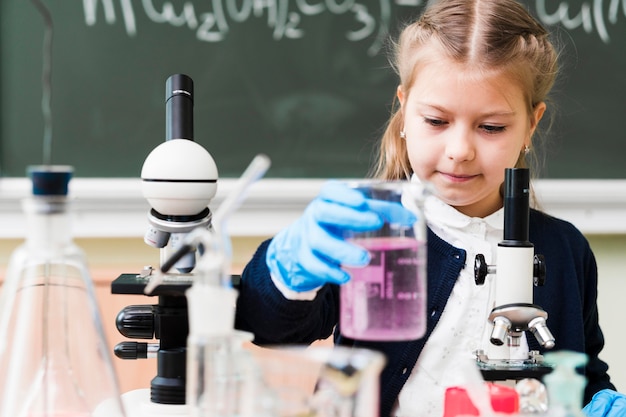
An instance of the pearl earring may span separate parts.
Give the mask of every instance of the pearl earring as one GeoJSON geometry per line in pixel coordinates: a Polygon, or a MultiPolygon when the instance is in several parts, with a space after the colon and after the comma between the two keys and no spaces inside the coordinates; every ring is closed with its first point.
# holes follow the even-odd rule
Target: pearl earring
{"type": "Polygon", "coordinates": [[[530,148],[527,144],[524,148],[524,151],[523,151],[525,155],[528,155],[530,151],[530,148]]]}
{"type": "Polygon", "coordinates": [[[406,134],[404,130],[401,130],[400,133],[400,138],[402,139],[406,139],[406,134]]]}

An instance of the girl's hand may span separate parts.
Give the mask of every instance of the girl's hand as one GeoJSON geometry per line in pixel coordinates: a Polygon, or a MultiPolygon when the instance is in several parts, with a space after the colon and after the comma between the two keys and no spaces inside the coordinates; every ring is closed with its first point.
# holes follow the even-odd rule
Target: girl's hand
{"type": "Polygon", "coordinates": [[[583,408],[583,412],[589,417],[621,417],[626,416],[626,395],[608,389],[604,389],[595,394],[589,404],[583,408]]]}
{"type": "Polygon", "coordinates": [[[351,278],[348,273],[341,269],[341,265],[364,266],[369,262],[369,254],[366,250],[343,240],[343,231],[350,230],[359,232],[380,229],[387,220],[411,225],[415,222],[415,215],[398,203],[370,200],[359,192],[338,181],[330,181],[325,184],[317,198],[310,203],[300,218],[273,238],[267,250],[266,262],[272,275],[280,280],[291,290],[299,292],[313,290],[327,283],[343,284],[351,278]]]}

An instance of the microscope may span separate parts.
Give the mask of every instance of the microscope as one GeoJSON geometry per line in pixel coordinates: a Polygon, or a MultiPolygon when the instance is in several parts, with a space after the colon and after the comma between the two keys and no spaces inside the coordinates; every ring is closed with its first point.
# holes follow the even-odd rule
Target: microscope
{"type": "Polygon", "coordinates": [[[474,271],[476,285],[483,285],[488,274],[495,274],[495,303],[488,319],[492,326],[490,341],[492,345],[506,348],[493,350],[507,353],[489,356],[484,350],[475,351],[477,363],[484,379],[488,381],[519,380],[529,378],[541,380],[542,376],[552,371],[551,367],[544,364],[542,355],[537,351],[529,351],[523,337],[526,331],[532,333],[542,347],[549,349],[554,347],[555,339],[546,325],[547,312],[533,302],[533,286],[544,286],[546,273],[544,257],[534,253],[534,246],[529,240],[529,170],[525,168],[510,168],[505,170],[504,199],[504,238],[497,246],[497,266],[487,265],[483,254],[478,254],[475,259],[474,271]]]}
{"type": "MultiPolygon", "coordinates": [[[[160,250],[160,264],[166,262],[184,243],[185,237],[198,228],[210,228],[212,213],[207,206],[217,191],[218,170],[212,156],[200,145],[193,141],[193,80],[185,74],[174,74],[166,80],[166,140],[150,152],[143,165],[141,173],[143,195],[147,200],[151,208],[148,214],[148,228],[144,238],[145,243],[160,250]]],[[[164,413],[179,414],[185,403],[186,346],[189,331],[186,291],[192,284],[196,258],[202,247],[185,252],[164,277],[161,283],[148,295],[158,297],[158,303],[150,305],[131,305],[124,308],[115,319],[119,333],[130,339],[158,339],[158,343],[145,343],[133,341],[125,341],[118,344],[114,350],[117,357],[129,360],[152,357],[157,358],[157,374],[150,384],[149,397],[146,389],[124,394],[127,415],[160,415],[164,413]]],[[[123,274],[113,281],[111,288],[113,294],[143,294],[155,270],[151,267],[144,267],[141,272],[133,274],[123,274]]]]}

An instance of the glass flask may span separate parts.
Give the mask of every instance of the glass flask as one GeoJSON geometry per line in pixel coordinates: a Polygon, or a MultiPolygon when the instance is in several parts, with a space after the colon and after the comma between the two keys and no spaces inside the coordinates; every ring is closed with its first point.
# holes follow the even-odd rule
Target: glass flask
{"type": "Polygon", "coordinates": [[[341,266],[351,275],[351,279],[340,287],[340,323],[341,333],[353,339],[380,341],[414,340],[423,337],[426,327],[426,223],[421,211],[425,190],[422,185],[405,181],[360,180],[346,183],[352,188],[364,194],[371,209],[378,212],[385,221],[383,227],[377,230],[362,232],[348,230],[344,234],[344,239],[368,250],[371,260],[365,267],[341,266]],[[393,205],[402,205],[416,215],[413,224],[399,222],[393,214],[393,205]]]}
{"type": "Polygon", "coordinates": [[[68,186],[73,170],[70,166],[40,166],[28,168],[32,184],[32,194],[23,201],[27,229],[25,242],[15,250],[10,259],[0,301],[0,417],[74,417],[93,416],[124,417],[115,373],[105,338],[92,282],[83,252],[72,240],[68,195],[68,186]]]}

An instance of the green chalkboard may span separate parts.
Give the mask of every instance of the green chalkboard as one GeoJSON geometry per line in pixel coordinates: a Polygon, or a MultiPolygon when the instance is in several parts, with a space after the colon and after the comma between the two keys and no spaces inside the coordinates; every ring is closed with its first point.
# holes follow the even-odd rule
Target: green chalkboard
{"type": "MultiPolygon", "coordinates": [[[[80,177],[138,177],[146,154],[165,139],[165,81],[170,74],[185,73],[195,81],[195,140],[209,150],[217,162],[221,177],[238,177],[256,153],[264,152],[274,161],[267,177],[316,178],[365,175],[372,161],[372,149],[388,117],[396,82],[385,55],[384,40],[396,31],[400,23],[418,16],[427,1],[413,0],[169,0],[85,0],[81,1],[45,1],[54,21],[52,68],[52,163],[72,164],[80,177]]],[[[626,178],[626,169],[622,161],[626,150],[626,1],[529,0],[527,4],[555,33],[563,47],[563,76],[555,91],[556,117],[546,149],[547,166],[542,175],[554,178],[626,178]]],[[[23,176],[27,165],[43,163],[42,66],[43,19],[30,1],[3,0],[0,5],[0,175],[23,176]]]]}

